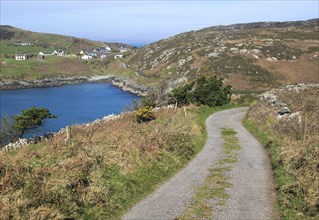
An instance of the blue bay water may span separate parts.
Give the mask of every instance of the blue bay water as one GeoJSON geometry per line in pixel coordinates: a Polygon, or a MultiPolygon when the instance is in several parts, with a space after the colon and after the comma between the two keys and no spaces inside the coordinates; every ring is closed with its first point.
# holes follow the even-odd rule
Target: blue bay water
{"type": "Polygon", "coordinates": [[[89,84],[69,85],[57,87],[25,89],[17,90],[0,91],[0,115],[8,114],[9,116],[20,114],[21,110],[29,108],[33,106],[46,108],[50,110],[50,112],[59,118],[46,120],[44,125],[41,127],[41,131],[36,134],[41,135],[44,133],[57,131],[68,125],[81,124],[93,121],[96,119],[112,113],[117,114],[121,113],[125,107],[131,105],[133,101],[139,99],[139,97],[106,83],[87,83],[89,84]]]}

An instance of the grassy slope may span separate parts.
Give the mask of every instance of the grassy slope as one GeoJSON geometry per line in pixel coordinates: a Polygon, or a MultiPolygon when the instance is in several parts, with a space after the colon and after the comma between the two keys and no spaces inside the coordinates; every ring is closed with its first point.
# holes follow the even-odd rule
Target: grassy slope
{"type": "MultiPolygon", "coordinates": [[[[107,74],[125,76],[139,83],[154,87],[172,87],[176,85],[175,81],[182,79],[192,80],[202,75],[216,75],[226,78],[226,82],[232,85],[236,90],[265,90],[285,84],[304,82],[319,82],[318,74],[318,33],[314,28],[316,23],[312,22],[295,28],[288,28],[291,24],[278,28],[253,28],[244,29],[222,28],[207,28],[199,31],[183,33],[170,38],[159,41],[138,49],[127,52],[123,61],[127,65],[123,65],[119,61],[113,59],[106,65],[88,65],[94,72],[88,74],[107,74]],[[231,52],[230,48],[245,49],[249,52],[235,54],[231,52]],[[251,55],[253,49],[261,50],[257,54],[260,59],[253,59],[251,55]],[[279,60],[275,62],[267,61],[267,57],[275,57],[279,60]],[[219,57],[209,57],[209,55],[217,51],[219,57]],[[180,66],[180,61],[189,59],[186,63],[180,66]]],[[[1,54],[7,53],[26,52],[50,51],[57,47],[65,48],[69,51],[77,53],[82,49],[87,49],[102,45],[100,43],[78,38],[49,34],[45,34],[26,31],[20,29],[0,26],[7,30],[15,33],[13,39],[1,41],[1,54]],[[37,42],[37,46],[16,46],[8,45],[21,40],[37,42]]],[[[10,77],[19,80],[20,76],[28,78],[24,74],[19,73],[19,65],[9,67],[19,75],[10,77]]],[[[42,74],[54,77],[56,73],[44,69],[42,74]]],[[[71,75],[75,73],[70,71],[66,75],[71,75]]],[[[0,63],[3,68],[3,58],[0,63]]],[[[29,72],[34,71],[30,67],[29,72]]],[[[29,78],[30,79],[37,78],[38,76],[29,78]]]]}
{"type": "Polygon", "coordinates": [[[153,43],[142,48],[131,52],[126,56],[125,61],[129,67],[139,72],[141,75],[150,79],[150,81],[166,80],[170,82],[186,77],[190,80],[202,75],[211,75],[216,74],[225,78],[235,89],[244,90],[263,90],[276,87],[283,84],[306,82],[319,82],[317,76],[318,70],[318,31],[315,31],[315,22],[310,25],[305,25],[298,28],[291,29],[286,27],[278,28],[261,28],[241,29],[223,28],[225,29],[208,28],[203,30],[184,33],[170,38],[153,43]],[[253,59],[252,55],[252,49],[259,49],[258,55],[259,59],[253,59]],[[241,53],[235,53],[231,52],[231,48],[243,49],[248,51],[241,53]],[[275,57],[279,60],[275,62],[266,61],[268,57],[275,57]],[[213,53],[218,53],[217,57],[208,57],[213,53]],[[186,60],[191,58],[183,64],[180,63],[181,60],[186,60]]]}
{"type": "Polygon", "coordinates": [[[73,127],[73,147],[69,149],[64,141],[64,135],[60,135],[49,141],[8,153],[0,153],[0,208],[1,206],[0,219],[15,218],[60,218],[117,219],[137,201],[156,188],[156,186],[172,175],[186,164],[203,146],[206,138],[205,127],[205,121],[208,115],[223,108],[216,109],[205,107],[188,107],[186,117],[183,109],[169,110],[161,110],[156,113],[157,120],[147,123],[137,124],[132,114],[123,115],[121,119],[88,126],[73,127]]]}
{"type": "Polygon", "coordinates": [[[51,51],[55,49],[63,49],[73,53],[79,53],[80,50],[91,49],[98,47],[103,46],[103,43],[73,37],[54,34],[40,33],[28,31],[17,28],[5,26],[0,26],[0,30],[12,33],[12,37],[7,38],[5,39],[1,39],[1,50],[0,54],[14,55],[16,52],[21,53],[26,52],[36,54],[41,51],[51,51]],[[15,42],[16,43],[20,41],[25,42],[30,42],[36,44],[33,46],[14,46],[15,42]]]}
{"type": "Polygon", "coordinates": [[[277,122],[273,114],[273,109],[263,103],[261,103],[251,108],[244,123],[247,129],[251,131],[260,141],[268,151],[271,157],[277,186],[278,199],[278,203],[283,219],[319,219],[318,207],[319,201],[318,187],[319,183],[318,175],[319,153],[319,132],[318,121],[319,117],[318,112],[319,108],[318,89],[317,90],[296,92],[281,93],[280,100],[288,104],[290,109],[295,112],[301,110],[301,124],[298,124],[297,120],[293,120],[286,122],[277,122]]]}
{"type": "Polygon", "coordinates": [[[97,75],[101,74],[101,71],[93,69],[90,65],[76,58],[72,58],[52,56],[53,57],[48,57],[42,60],[33,59],[29,59],[25,61],[17,61],[13,59],[7,58],[2,58],[0,63],[1,71],[1,80],[5,81],[26,80],[34,80],[38,79],[59,77],[63,76],[65,77],[69,76],[90,75],[97,75]]]}
{"type": "MultiPolygon", "coordinates": [[[[93,49],[98,47],[105,46],[105,44],[101,42],[92,41],[85,39],[53,34],[40,33],[28,31],[8,26],[0,26],[1,37],[0,44],[0,66],[1,80],[5,81],[20,80],[31,80],[45,78],[51,78],[63,76],[91,75],[110,74],[116,73],[118,69],[111,66],[106,68],[105,63],[109,63],[109,61],[99,60],[87,63],[75,58],[69,57],[62,58],[60,57],[48,57],[44,60],[39,60],[35,58],[28,59],[27,61],[15,61],[13,56],[17,53],[26,53],[30,55],[37,55],[40,51],[44,52],[52,52],[56,49],[64,49],[68,53],[76,54],[83,50],[93,49]],[[16,43],[21,41],[24,42],[30,42],[36,44],[31,46],[17,46],[16,43]]],[[[118,43],[107,43],[114,51],[123,46],[130,48],[132,47],[129,45],[118,43]]],[[[121,73],[128,71],[122,70],[116,74],[125,75],[121,73]]],[[[111,61],[114,54],[110,54],[109,56],[111,61]]],[[[114,61],[115,66],[118,61],[114,61]]]]}

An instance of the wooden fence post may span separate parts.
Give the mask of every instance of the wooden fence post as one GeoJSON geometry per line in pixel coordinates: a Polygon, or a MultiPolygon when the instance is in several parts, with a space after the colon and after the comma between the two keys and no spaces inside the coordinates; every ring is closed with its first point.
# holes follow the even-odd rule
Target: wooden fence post
{"type": "Polygon", "coordinates": [[[66,128],[67,134],[67,144],[70,149],[72,146],[72,139],[71,126],[67,126],[66,128]]]}

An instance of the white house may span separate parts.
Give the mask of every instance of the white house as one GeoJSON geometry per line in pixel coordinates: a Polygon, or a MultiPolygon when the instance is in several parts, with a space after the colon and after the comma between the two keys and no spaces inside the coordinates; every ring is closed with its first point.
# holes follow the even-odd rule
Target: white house
{"type": "Polygon", "coordinates": [[[39,54],[37,55],[44,56],[52,56],[52,53],[50,52],[39,52],[39,54]]]}
{"type": "Polygon", "coordinates": [[[123,58],[123,55],[121,54],[117,54],[119,55],[115,55],[114,58],[115,59],[119,59],[123,58]]]}
{"type": "Polygon", "coordinates": [[[101,53],[100,58],[104,59],[107,58],[107,54],[102,54],[101,53]]]}
{"type": "Polygon", "coordinates": [[[93,57],[89,55],[85,55],[81,57],[81,59],[86,60],[87,60],[87,61],[92,59],[93,57]]]}
{"type": "Polygon", "coordinates": [[[60,56],[64,56],[64,54],[65,54],[63,50],[59,49],[57,49],[52,53],[55,55],[60,56]]]}
{"type": "Polygon", "coordinates": [[[30,42],[21,42],[19,43],[18,44],[18,45],[23,46],[33,46],[34,44],[30,42]]]}
{"type": "Polygon", "coordinates": [[[16,54],[15,56],[15,60],[26,60],[27,58],[27,54],[16,54]]]}

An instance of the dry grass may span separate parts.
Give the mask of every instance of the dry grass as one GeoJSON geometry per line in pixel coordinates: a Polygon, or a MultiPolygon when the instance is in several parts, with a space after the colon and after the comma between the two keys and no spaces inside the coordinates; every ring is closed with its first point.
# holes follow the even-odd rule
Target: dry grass
{"type": "Polygon", "coordinates": [[[146,123],[137,123],[133,113],[124,114],[119,120],[103,122],[88,126],[72,126],[73,144],[70,148],[65,140],[65,134],[59,135],[46,142],[24,148],[20,150],[7,153],[0,153],[0,219],[62,219],[66,218],[71,219],[85,218],[90,219],[117,219],[130,207],[146,194],[153,190],[161,181],[165,180],[185,164],[203,145],[205,139],[204,122],[207,116],[215,110],[209,108],[203,108],[188,107],[186,116],[183,109],[171,110],[161,110],[156,113],[156,120],[146,123]]]}
{"type": "Polygon", "coordinates": [[[285,120],[278,122],[275,118],[274,109],[265,103],[261,103],[250,109],[246,125],[259,137],[261,141],[267,148],[271,155],[272,159],[276,182],[277,182],[278,200],[279,205],[282,211],[282,216],[286,219],[319,219],[319,213],[318,207],[319,201],[319,194],[318,190],[319,182],[318,176],[319,172],[318,168],[319,158],[319,89],[313,89],[296,92],[283,92],[278,94],[279,100],[285,102],[293,112],[301,111],[301,123],[296,119],[285,120]]]}
{"type": "Polygon", "coordinates": [[[287,84],[306,83],[319,83],[319,60],[309,60],[308,55],[304,55],[297,61],[292,62],[290,61],[281,61],[271,62],[261,59],[257,62],[261,67],[271,72],[277,76],[280,80],[283,85],[287,84]]]}

